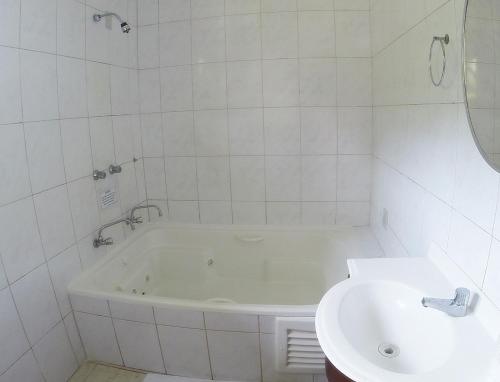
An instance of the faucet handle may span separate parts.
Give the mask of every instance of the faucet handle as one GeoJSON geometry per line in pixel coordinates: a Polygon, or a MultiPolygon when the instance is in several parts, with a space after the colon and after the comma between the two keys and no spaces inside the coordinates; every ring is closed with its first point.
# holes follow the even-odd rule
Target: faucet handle
{"type": "Polygon", "coordinates": [[[114,242],[112,238],[110,237],[104,239],[102,236],[99,236],[99,237],[93,240],[93,244],[94,248],[98,248],[102,246],[109,246],[114,244],[114,242]]]}
{"type": "Polygon", "coordinates": [[[93,173],[93,179],[97,181],[98,180],[105,179],[106,177],[106,172],[104,171],[98,170],[94,170],[93,173]]]}
{"type": "Polygon", "coordinates": [[[455,294],[454,303],[459,306],[467,306],[470,298],[470,290],[466,288],[457,288],[455,292],[455,294]]]}
{"type": "Polygon", "coordinates": [[[119,165],[115,165],[111,164],[108,169],[110,174],[114,174],[121,173],[122,171],[122,167],[119,165]]]}

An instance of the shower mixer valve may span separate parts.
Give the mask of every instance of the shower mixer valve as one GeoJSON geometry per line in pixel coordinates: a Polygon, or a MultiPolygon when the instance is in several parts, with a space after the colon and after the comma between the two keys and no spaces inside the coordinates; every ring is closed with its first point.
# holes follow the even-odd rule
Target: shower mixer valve
{"type": "Polygon", "coordinates": [[[122,167],[119,165],[112,165],[114,164],[110,165],[108,169],[110,174],[114,174],[121,173],[122,171],[122,167]]]}
{"type": "Polygon", "coordinates": [[[94,170],[93,173],[93,178],[95,181],[105,179],[107,175],[105,171],[98,170],[94,170]]]}

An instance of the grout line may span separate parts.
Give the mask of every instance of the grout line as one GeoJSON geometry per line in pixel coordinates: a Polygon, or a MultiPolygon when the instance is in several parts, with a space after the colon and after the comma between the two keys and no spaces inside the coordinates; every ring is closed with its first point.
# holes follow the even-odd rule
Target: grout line
{"type": "MultiPolygon", "coordinates": [[[[260,321],[260,315],[257,315],[258,343],[259,357],[260,373],[261,381],[264,381],[264,375],[262,358],[262,337],[260,321]]],[[[276,355],[276,351],[274,351],[274,355],[276,355]]]]}
{"type": "Polygon", "coordinates": [[[375,128],[375,115],[374,110],[375,90],[373,78],[374,72],[374,56],[373,52],[374,48],[374,32],[373,34],[374,29],[372,15],[372,3],[373,2],[369,1],[368,18],[369,25],[370,43],[370,51],[371,55],[370,60],[370,74],[371,72],[370,81],[371,90],[370,123],[370,158],[371,162],[370,167],[370,192],[369,203],[368,218],[369,226],[372,226],[374,222],[372,222],[372,215],[374,200],[373,201],[374,191],[374,187],[375,183],[374,179],[375,153],[375,136],[374,132],[375,128]]]}
{"type": "Polygon", "coordinates": [[[197,198],[196,202],[198,219],[198,223],[201,223],[200,193],[199,190],[198,157],[198,150],[196,142],[196,127],[195,108],[194,83],[195,65],[193,62],[193,29],[192,6],[192,0],[189,0],[189,8],[190,16],[189,20],[190,34],[190,62],[189,66],[191,75],[191,96],[192,112],[191,110],[192,118],[192,130],[193,144],[195,163],[195,168],[196,190],[197,198]]]}
{"type": "Polygon", "coordinates": [[[303,212],[304,206],[303,202],[304,196],[303,184],[304,174],[304,159],[302,155],[303,150],[302,147],[302,120],[303,122],[302,113],[302,102],[301,98],[302,94],[301,66],[303,60],[300,56],[300,14],[298,11],[298,3],[296,0],[297,10],[296,16],[297,30],[297,60],[298,94],[298,104],[297,108],[298,114],[299,140],[299,154],[300,159],[299,170],[299,200],[300,198],[299,207],[299,220],[296,224],[303,224],[303,212]]]}
{"type": "MultiPolygon", "coordinates": [[[[499,210],[500,203],[499,202],[500,198],[497,197],[496,205],[495,210],[495,215],[492,228],[490,245],[489,248],[488,256],[484,273],[480,287],[483,291],[484,290],[488,272],[488,270],[490,263],[492,255],[493,244],[496,239],[494,235],[495,227],[495,223],[499,223],[497,221],[499,210]]],[[[497,178],[498,185],[497,190],[497,195],[500,195],[500,183],[497,178]]]]}
{"type": "Polygon", "coordinates": [[[125,364],[123,354],[119,343],[114,320],[111,314],[111,309],[109,300],[105,300],[110,314],[109,316],[104,316],[109,318],[111,321],[115,337],[115,339],[119,352],[122,361],[122,365],[125,366],[125,364]]]}
{"type": "Polygon", "coordinates": [[[163,365],[164,369],[166,374],[168,374],[168,371],[166,367],[166,363],[165,358],[166,360],[166,354],[164,354],[164,353],[159,334],[158,325],[156,318],[156,316],[154,306],[151,306],[153,317],[154,325],[157,337],[159,347],[163,365]]]}
{"type": "MultiPolygon", "coordinates": [[[[70,315],[72,316],[72,319],[74,323],[76,331],[76,333],[80,342],[81,347],[83,351],[83,356],[84,354],[85,359],[87,359],[87,350],[85,349],[84,342],[83,342],[79,327],[75,316],[75,312],[72,306],[72,309],[70,313],[67,317],[70,315]]],[[[76,354],[76,350],[74,348],[74,350],[76,354]]],[[[71,304],[71,299],[70,302],[71,304]]]]}
{"type": "MultiPolygon", "coordinates": [[[[156,16],[157,20],[156,29],[158,38],[156,42],[156,47],[158,54],[158,77],[160,86],[159,93],[159,101],[160,105],[159,110],[160,110],[161,128],[160,132],[161,134],[162,156],[161,158],[163,166],[164,180],[165,192],[165,196],[167,211],[165,212],[166,216],[169,216],[169,208],[168,201],[169,199],[167,171],[168,165],[167,160],[167,156],[165,155],[164,138],[163,133],[164,116],[162,112],[163,106],[163,91],[162,87],[161,54],[160,34],[159,11],[159,2],[160,1],[156,0],[157,6],[158,11],[156,16]]],[[[149,209],[147,210],[149,218],[151,222],[151,215],[149,209]]],[[[141,130],[142,128],[142,115],[144,114],[141,109],[141,130]]],[[[144,155],[144,146],[143,144],[143,157],[144,155]]],[[[141,131],[141,139],[142,137],[142,129],[141,131]]]]}
{"type": "MultiPolygon", "coordinates": [[[[229,81],[228,54],[227,21],[227,17],[229,16],[223,15],[224,25],[224,51],[225,61],[224,65],[225,69],[225,83],[226,109],[225,113],[226,129],[227,158],[227,161],[225,161],[225,165],[227,165],[228,177],[229,197],[230,219],[231,220],[230,224],[234,224],[233,211],[233,201],[232,178],[231,154],[230,145],[229,109],[230,97],[229,90],[229,81]]],[[[228,8],[227,7],[227,0],[224,0],[224,9],[228,8]]]]}
{"type": "Polygon", "coordinates": [[[205,312],[202,311],[203,321],[203,330],[205,338],[207,349],[209,364],[211,376],[212,381],[215,377],[212,365],[212,358],[210,354],[210,348],[208,338],[208,332],[206,322],[205,312]]]}
{"type": "Polygon", "coordinates": [[[261,11],[259,15],[259,21],[260,57],[261,71],[262,103],[263,107],[258,109],[261,113],[262,129],[262,154],[264,161],[264,205],[264,224],[269,224],[269,217],[268,194],[269,190],[268,179],[268,162],[266,154],[266,136],[265,111],[264,104],[265,106],[264,75],[264,45],[263,28],[263,24],[262,1],[259,7],[261,7],[261,11]]]}
{"type": "MultiPolygon", "coordinates": [[[[345,60],[369,60],[372,58],[369,56],[332,56],[328,55],[318,56],[305,56],[302,57],[298,56],[281,57],[265,58],[239,58],[223,60],[209,60],[201,62],[194,62],[191,66],[213,64],[231,62],[229,63],[240,62],[248,62],[257,61],[261,60],[266,62],[281,61],[287,61],[299,58],[306,60],[332,60],[336,59],[345,60]]],[[[137,69],[140,71],[147,71],[157,69],[164,69],[168,68],[169,69],[182,68],[191,65],[189,64],[178,64],[174,65],[161,65],[158,67],[148,67],[137,69]]]]}
{"type": "MultiPolygon", "coordinates": [[[[17,320],[24,334],[24,338],[26,342],[28,349],[19,357],[9,365],[1,375],[5,374],[9,370],[26,354],[30,351],[37,365],[40,374],[45,382],[48,382],[41,372],[41,369],[39,363],[34,354],[33,350],[33,346],[29,340],[25,325],[22,320],[20,315],[18,306],[14,298],[11,286],[7,278],[7,276],[5,273],[6,280],[8,284],[6,288],[8,288],[9,294],[17,316],[17,320]]],[[[0,269],[6,270],[5,269],[1,255],[0,256],[0,269]]],[[[42,338],[46,335],[47,334],[43,334],[42,338]]]]}
{"type": "MultiPolygon", "coordinates": [[[[21,120],[5,123],[0,123],[0,127],[24,124],[30,124],[46,122],[66,121],[87,119],[88,121],[92,120],[117,117],[115,118],[123,118],[127,117],[132,118],[142,115],[161,114],[186,113],[196,111],[208,111],[225,110],[226,107],[222,108],[187,109],[174,109],[158,112],[148,112],[136,114],[108,114],[58,118],[54,118],[38,120],[21,120]]],[[[375,105],[376,108],[384,108],[399,106],[429,106],[438,105],[463,104],[463,101],[452,101],[452,102],[409,104],[387,104],[375,105]]],[[[344,105],[340,106],[334,105],[309,105],[303,107],[308,109],[321,108],[344,109],[362,109],[371,108],[371,105],[344,105]]],[[[253,106],[249,107],[236,107],[235,106],[227,108],[230,110],[250,110],[273,109],[293,109],[298,107],[296,106],[269,106],[257,107],[253,106]]],[[[110,67],[113,65],[105,64],[101,64],[110,67]]],[[[250,60],[256,62],[260,60],[250,60]]],[[[237,63],[241,61],[233,61],[237,63]]]]}
{"type": "MultiPolygon", "coordinates": [[[[417,28],[417,27],[428,19],[441,9],[448,5],[451,0],[447,0],[442,4],[433,10],[428,14],[427,14],[421,19],[400,34],[395,37],[390,41],[385,46],[381,48],[376,52],[372,51],[372,59],[378,56],[388,49],[398,41],[402,39],[406,35],[410,32],[417,28]]],[[[372,13],[372,9],[370,9],[370,16],[372,13]]],[[[424,11],[427,13],[427,10],[424,11]]]]}
{"type": "MultiPolygon", "coordinates": [[[[125,69],[133,70],[133,69],[137,70],[138,69],[128,66],[121,65],[107,61],[102,61],[90,59],[83,57],[74,56],[62,54],[55,52],[25,48],[18,46],[5,45],[0,43],[0,48],[5,48],[17,50],[21,54],[24,52],[37,53],[45,55],[71,59],[79,61],[87,61],[92,63],[108,65],[114,66],[118,68],[125,69]]],[[[72,0],[67,0],[70,1],[72,0]]]]}
{"type": "MultiPolygon", "coordinates": [[[[334,219],[333,223],[338,225],[339,207],[338,201],[339,187],[339,169],[340,147],[339,143],[340,135],[339,133],[341,128],[340,124],[340,120],[339,116],[340,108],[337,106],[335,110],[336,116],[336,157],[335,172],[336,170],[335,179],[335,206],[334,219]]],[[[335,55],[337,54],[338,46],[337,23],[336,14],[335,11],[333,17],[334,29],[335,51],[335,55]]],[[[336,95],[335,93],[336,104],[338,104],[338,81],[339,75],[338,64],[338,60],[336,60],[335,63],[336,95]]]]}

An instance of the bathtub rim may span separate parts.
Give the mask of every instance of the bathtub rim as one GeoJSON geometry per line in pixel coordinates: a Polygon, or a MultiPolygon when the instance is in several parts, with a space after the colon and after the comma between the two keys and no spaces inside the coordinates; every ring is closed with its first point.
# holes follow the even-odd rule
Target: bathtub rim
{"type": "Polygon", "coordinates": [[[208,224],[190,224],[167,222],[156,222],[144,224],[112,249],[94,264],[81,272],[78,276],[73,279],[68,286],[68,294],[108,301],[113,301],[154,307],[208,312],[254,314],[261,315],[290,315],[311,316],[315,315],[318,304],[302,305],[241,304],[218,303],[158,296],[140,296],[98,290],[88,287],[91,283],[89,279],[93,273],[120,255],[123,249],[151,231],[170,228],[175,229],[231,231],[301,232],[311,232],[330,233],[349,232],[366,229],[366,227],[361,227],[342,225],[303,226],[265,225],[230,225],[208,224]]]}

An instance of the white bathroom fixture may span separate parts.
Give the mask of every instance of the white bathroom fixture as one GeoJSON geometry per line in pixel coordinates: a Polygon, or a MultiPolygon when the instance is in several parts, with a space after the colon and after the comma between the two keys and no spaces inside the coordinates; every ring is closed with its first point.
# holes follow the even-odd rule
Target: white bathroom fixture
{"type": "Polygon", "coordinates": [[[350,257],[368,257],[381,256],[382,252],[368,229],[328,227],[218,226],[188,225],[164,223],[147,224],[114,248],[111,253],[79,276],[69,285],[69,294],[133,303],[219,311],[278,314],[285,312],[314,317],[316,307],[323,294],[333,285],[347,278],[348,273],[346,259],[350,257]]]}
{"type": "Polygon", "coordinates": [[[91,359],[162,374],[166,373],[206,379],[257,381],[290,378],[289,373],[301,373],[312,379],[314,374],[324,374],[324,357],[315,334],[314,318],[318,302],[328,289],[348,276],[346,257],[365,257],[382,256],[382,251],[367,228],[329,227],[218,226],[170,224],[162,222],[138,226],[125,241],[111,248],[110,253],[75,279],[69,286],[70,298],[85,349],[91,359]],[[296,336],[309,336],[296,347],[296,336]],[[122,359],[120,351],[128,356],[122,359]]]}
{"type": "Polygon", "coordinates": [[[500,363],[495,358],[500,322],[498,314],[487,300],[469,280],[455,277],[448,278],[439,269],[445,255],[435,248],[429,258],[413,259],[370,259],[349,261],[352,278],[338,284],[328,291],[319,305],[316,317],[316,328],[319,341],[324,352],[335,367],[348,377],[358,382],[482,382],[499,380],[500,363]],[[453,317],[437,310],[425,308],[422,304],[422,296],[452,296],[456,286],[463,285],[474,290],[469,311],[465,317],[453,317]]]}

